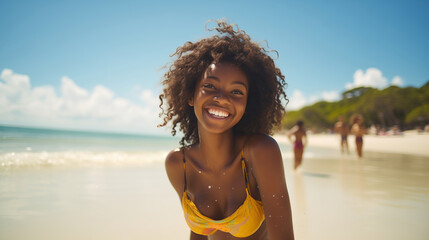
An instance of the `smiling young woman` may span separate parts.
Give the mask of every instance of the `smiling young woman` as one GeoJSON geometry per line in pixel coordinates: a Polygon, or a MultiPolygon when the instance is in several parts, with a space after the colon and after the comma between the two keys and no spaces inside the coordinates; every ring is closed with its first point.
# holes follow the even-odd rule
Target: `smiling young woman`
{"type": "Polygon", "coordinates": [[[198,83],[193,98],[189,101],[189,105],[194,107],[194,112],[198,122],[198,132],[206,131],[216,133],[221,133],[225,131],[232,131],[234,126],[240,121],[245,111],[247,100],[248,81],[246,76],[240,68],[231,63],[212,63],[205,72],[203,77],[198,83]]]}
{"type": "Polygon", "coordinates": [[[191,230],[191,239],[248,239],[261,240],[294,239],[290,203],[285,178],[282,157],[276,141],[270,137],[273,127],[279,124],[284,113],[283,99],[287,100],[283,89],[286,85],[284,77],[264,49],[252,41],[244,31],[236,30],[232,26],[218,20],[216,29],[220,34],[193,43],[189,42],[176,50],[176,58],[165,75],[163,80],[164,90],[160,97],[164,116],[163,126],[172,121],[172,134],[175,135],[177,125],[184,134],[181,142],[182,148],[171,151],[166,158],[166,170],[171,183],[177,192],[181,201],[185,219],[191,230]]]}

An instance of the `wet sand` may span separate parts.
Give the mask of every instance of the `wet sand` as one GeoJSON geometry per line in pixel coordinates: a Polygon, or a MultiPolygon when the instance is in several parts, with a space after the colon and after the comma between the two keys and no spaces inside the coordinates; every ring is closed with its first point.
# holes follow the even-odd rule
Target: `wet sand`
{"type": "Polygon", "coordinates": [[[60,168],[16,169],[0,172],[0,239],[26,240],[31,239],[41,240],[50,239],[75,240],[75,239],[88,240],[100,239],[107,240],[128,239],[187,239],[188,234],[180,210],[179,200],[169,183],[162,164],[155,164],[149,167],[133,166],[123,166],[60,168]]]}
{"type": "Polygon", "coordinates": [[[429,158],[423,157],[397,154],[375,153],[366,153],[365,157],[360,160],[354,157],[346,157],[326,159],[307,159],[302,169],[295,174],[289,171],[287,178],[293,208],[296,239],[399,239],[427,239],[429,232],[427,228],[427,219],[429,219],[429,158]]]}
{"type": "MultiPolygon", "coordinates": [[[[411,131],[399,136],[364,136],[364,154],[362,160],[356,157],[354,137],[349,136],[350,154],[340,154],[340,139],[338,135],[319,134],[309,135],[309,146],[304,155],[304,164],[298,172],[294,172],[286,166],[286,174],[293,207],[296,239],[427,239],[429,232],[426,226],[426,222],[429,217],[429,149],[427,145],[429,141],[429,134],[421,134],[411,131]]],[[[282,135],[275,136],[281,146],[292,149],[290,142],[282,135]]],[[[292,153],[289,158],[293,158],[292,153]]]]}
{"type": "MultiPolygon", "coordinates": [[[[189,231],[183,218],[179,198],[168,182],[162,162],[156,162],[149,166],[131,166],[67,167],[20,168],[0,171],[0,239],[156,239],[189,239],[189,231]]],[[[353,155],[341,155],[338,149],[320,148],[311,145],[306,151],[302,168],[297,172],[292,172],[291,145],[284,143],[280,143],[285,159],[285,171],[292,205],[294,226],[296,239],[310,240],[317,239],[343,240],[366,239],[427,239],[429,232],[426,221],[429,217],[429,157],[415,155],[365,152],[364,158],[359,160],[353,155]]]]}

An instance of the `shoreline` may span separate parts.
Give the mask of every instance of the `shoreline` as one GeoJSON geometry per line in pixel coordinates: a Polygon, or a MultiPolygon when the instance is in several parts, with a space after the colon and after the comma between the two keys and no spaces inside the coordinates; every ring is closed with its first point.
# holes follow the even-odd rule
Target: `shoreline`
{"type": "MultiPolygon", "coordinates": [[[[428,145],[429,141],[429,134],[425,133],[418,134],[414,131],[403,132],[403,135],[390,135],[384,136],[370,135],[366,135],[362,138],[364,139],[363,151],[384,153],[407,154],[429,157],[429,149],[428,145]]],[[[308,134],[308,144],[309,146],[333,149],[337,149],[340,150],[340,136],[337,134],[308,134]]],[[[272,137],[280,143],[291,144],[285,134],[277,134],[272,137]]],[[[349,135],[348,140],[349,148],[351,152],[355,152],[355,141],[353,135],[349,135]]]]}

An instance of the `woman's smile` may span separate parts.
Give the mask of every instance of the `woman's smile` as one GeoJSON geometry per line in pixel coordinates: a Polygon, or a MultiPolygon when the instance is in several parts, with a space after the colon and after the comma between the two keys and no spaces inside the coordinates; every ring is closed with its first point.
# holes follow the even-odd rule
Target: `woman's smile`
{"type": "Polygon", "coordinates": [[[230,115],[229,113],[224,111],[211,108],[207,109],[207,111],[210,115],[211,116],[217,119],[224,119],[229,117],[230,115]]]}

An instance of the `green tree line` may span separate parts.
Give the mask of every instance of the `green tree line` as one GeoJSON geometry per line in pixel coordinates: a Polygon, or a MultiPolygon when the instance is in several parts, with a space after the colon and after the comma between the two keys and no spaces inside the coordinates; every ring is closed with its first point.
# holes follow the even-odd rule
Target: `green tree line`
{"type": "Polygon", "coordinates": [[[288,111],[283,119],[282,124],[282,129],[290,129],[299,120],[303,120],[307,128],[311,129],[317,132],[326,131],[332,128],[340,115],[349,120],[352,115],[358,113],[364,117],[364,124],[368,127],[373,124],[382,128],[388,129],[397,124],[401,130],[413,129],[417,127],[422,127],[426,124],[429,124],[429,80],[426,84],[419,88],[411,87],[403,87],[391,86],[381,90],[368,87],[360,87],[349,90],[342,93],[342,99],[336,102],[331,102],[321,101],[296,111],[288,111]]]}

